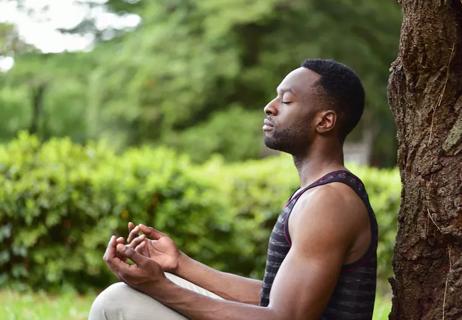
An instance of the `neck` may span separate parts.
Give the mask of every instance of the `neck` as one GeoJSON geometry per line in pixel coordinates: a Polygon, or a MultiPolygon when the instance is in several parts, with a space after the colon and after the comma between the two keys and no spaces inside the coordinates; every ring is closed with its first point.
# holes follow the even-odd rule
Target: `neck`
{"type": "Polygon", "coordinates": [[[343,148],[341,143],[337,143],[329,146],[325,145],[320,145],[316,146],[312,144],[309,149],[303,154],[297,155],[293,155],[294,163],[298,172],[300,180],[300,185],[302,188],[309,185],[326,174],[333,171],[345,169],[343,157],[343,148]]]}

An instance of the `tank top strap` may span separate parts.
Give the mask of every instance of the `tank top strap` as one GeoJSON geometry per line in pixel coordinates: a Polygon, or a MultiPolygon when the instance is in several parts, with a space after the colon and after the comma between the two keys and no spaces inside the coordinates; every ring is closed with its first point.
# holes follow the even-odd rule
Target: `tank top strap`
{"type": "Polygon", "coordinates": [[[294,205],[303,193],[315,187],[333,182],[342,182],[350,186],[362,199],[365,194],[365,189],[362,183],[359,178],[358,178],[350,172],[344,169],[340,169],[342,170],[333,171],[323,176],[306,187],[305,187],[294,192],[287,202],[288,205],[294,205]]]}

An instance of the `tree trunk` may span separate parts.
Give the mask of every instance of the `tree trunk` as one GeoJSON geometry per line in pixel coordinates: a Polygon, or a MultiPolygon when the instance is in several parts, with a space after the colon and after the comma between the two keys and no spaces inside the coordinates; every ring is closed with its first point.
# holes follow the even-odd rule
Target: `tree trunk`
{"type": "Polygon", "coordinates": [[[39,124],[43,109],[43,103],[46,86],[44,83],[39,83],[39,84],[32,88],[32,112],[31,121],[29,129],[29,133],[33,134],[37,134],[39,130],[39,124]]]}
{"type": "Polygon", "coordinates": [[[392,64],[388,90],[390,105],[397,125],[398,159],[403,187],[402,202],[399,214],[399,227],[393,262],[395,277],[391,281],[394,297],[390,319],[462,319],[462,144],[462,0],[400,0],[404,15],[398,57],[392,64]]]}

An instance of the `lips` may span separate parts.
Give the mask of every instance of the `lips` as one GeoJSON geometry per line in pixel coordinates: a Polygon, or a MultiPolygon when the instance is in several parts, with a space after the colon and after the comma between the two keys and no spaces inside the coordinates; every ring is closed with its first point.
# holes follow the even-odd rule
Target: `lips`
{"type": "Polygon", "coordinates": [[[272,130],[274,126],[272,122],[267,119],[265,119],[264,122],[262,129],[264,131],[268,131],[272,130]]]}

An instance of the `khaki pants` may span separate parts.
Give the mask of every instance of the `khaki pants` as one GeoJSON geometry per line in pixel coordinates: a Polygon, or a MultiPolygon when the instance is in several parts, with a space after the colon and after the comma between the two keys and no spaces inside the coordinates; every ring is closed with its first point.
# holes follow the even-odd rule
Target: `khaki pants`
{"type": "MultiPolygon", "coordinates": [[[[92,305],[89,316],[89,320],[185,320],[187,318],[148,296],[130,287],[124,283],[120,282],[110,286],[98,295],[92,305]]],[[[180,286],[201,294],[218,299],[223,299],[219,296],[175,275],[166,273],[166,277],[173,282],[180,286]]]]}

